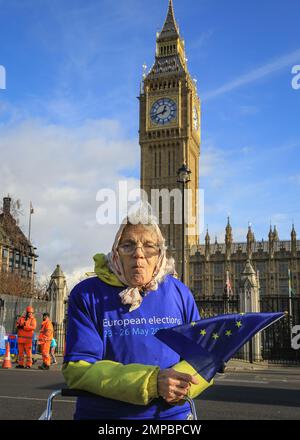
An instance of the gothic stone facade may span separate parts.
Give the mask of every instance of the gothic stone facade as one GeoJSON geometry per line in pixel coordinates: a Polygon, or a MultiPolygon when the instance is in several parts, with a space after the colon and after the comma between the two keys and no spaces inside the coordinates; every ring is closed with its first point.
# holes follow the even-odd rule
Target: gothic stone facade
{"type": "Polygon", "coordinates": [[[256,241],[250,226],[248,232],[246,242],[233,242],[232,230],[228,220],[225,235],[225,243],[210,243],[210,237],[207,231],[205,239],[205,244],[192,247],[190,257],[190,275],[189,284],[196,298],[213,296],[220,297],[224,296],[224,289],[228,272],[233,294],[238,295],[240,278],[247,261],[249,259],[258,277],[260,297],[271,296],[289,296],[289,284],[288,271],[290,271],[291,288],[296,295],[300,297],[300,241],[296,239],[296,233],[293,225],[291,233],[291,240],[283,241],[279,239],[276,228],[270,229],[268,241],[256,241]]]}
{"type": "Polygon", "coordinates": [[[30,280],[33,285],[35,272],[35,265],[37,258],[34,247],[28,240],[20,229],[11,213],[11,198],[6,196],[3,200],[3,207],[2,212],[0,215],[0,272],[15,274],[22,279],[26,280],[30,280]]]}

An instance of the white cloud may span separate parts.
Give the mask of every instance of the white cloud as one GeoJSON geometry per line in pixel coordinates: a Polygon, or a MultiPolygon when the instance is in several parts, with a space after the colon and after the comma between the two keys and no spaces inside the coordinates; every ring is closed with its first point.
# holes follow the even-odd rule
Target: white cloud
{"type": "Polygon", "coordinates": [[[215,147],[214,143],[210,139],[204,144],[202,146],[202,151],[200,161],[200,177],[205,176],[210,176],[212,177],[217,175],[219,178],[220,174],[217,172],[223,170],[224,172],[227,168],[223,166],[226,164],[226,156],[224,152],[219,148],[215,147]]]}
{"type": "Polygon", "coordinates": [[[242,154],[243,153],[245,155],[247,155],[253,152],[253,148],[248,146],[244,146],[246,147],[242,147],[240,150],[242,154]]]}
{"type": "Polygon", "coordinates": [[[249,84],[283,69],[284,68],[292,66],[294,63],[299,61],[300,55],[300,48],[298,50],[278,58],[274,61],[266,64],[260,67],[255,69],[250,72],[239,77],[233,80],[214,90],[210,91],[206,93],[202,96],[202,102],[206,101],[243,86],[249,84]]]}
{"type": "MultiPolygon", "coordinates": [[[[120,180],[126,180],[120,170],[139,168],[139,147],[137,141],[125,138],[118,122],[110,120],[87,120],[79,127],[67,128],[59,125],[49,124],[45,121],[30,119],[15,125],[0,128],[0,149],[1,153],[0,174],[0,190],[1,197],[9,193],[21,199],[26,216],[21,218],[24,232],[28,232],[28,220],[29,202],[32,201],[34,208],[31,237],[39,256],[37,268],[39,275],[47,278],[59,263],[67,276],[69,287],[78,280],[79,275],[93,269],[92,256],[98,252],[106,252],[110,249],[118,225],[98,225],[96,221],[96,211],[99,205],[96,199],[96,192],[102,187],[116,189],[120,180]]],[[[139,187],[139,179],[129,179],[128,187],[139,187]]]]}
{"type": "Polygon", "coordinates": [[[259,108],[257,106],[251,105],[243,105],[239,107],[240,114],[243,115],[249,116],[250,115],[254,115],[258,113],[259,112],[259,108]]]}
{"type": "MultiPolygon", "coordinates": [[[[197,39],[193,39],[188,45],[187,43],[187,48],[188,52],[191,51],[198,50],[207,44],[207,41],[211,39],[211,38],[215,32],[215,30],[211,29],[202,33],[197,39]]],[[[197,52],[197,56],[199,56],[199,52],[197,52]]]]}
{"type": "Polygon", "coordinates": [[[284,213],[276,213],[271,215],[271,220],[272,224],[277,225],[281,223],[288,223],[286,222],[290,221],[290,216],[288,214],[284,213]]]}
{"type": "Polygon", "coordinates": [[[288,178],[288,180],[292,183],[299,185],[300,185],[300,174],[295,174],[297,175],[293,175],[288,178]]]}
{"type": "MultiPolygon", "coordinates": [[[[248,228],[246,227],[237,227],[233,229],[233,238],[234,242],[246,242],[247,238],[248,228]]],[[[255,231],[252,225],[252,230],[254,233],[255,236],[255,231]]]]}

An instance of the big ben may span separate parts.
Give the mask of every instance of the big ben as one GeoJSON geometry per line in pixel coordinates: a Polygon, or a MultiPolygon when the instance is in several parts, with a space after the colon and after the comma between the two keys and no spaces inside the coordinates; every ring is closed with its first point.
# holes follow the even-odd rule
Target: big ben
{"type": "MultiPolygon", "coordinates": [[[[178,182],[177,170],[184,164],[191,170],[190,181],[186,187],[191,196],[185,198],[185,210],[190,213],[185,229],[185,245],[187,259],[191,245],[197,245],[199,241],[198,224],[198,206],[197,199],[199,183],[200,131],[200,103],[195,82],[188,71],[184,40],[181,37],[174,13],[173,2],[169,0],[167,16],[161,32],[157,33],[155,62],[149,72],[144,74],[140,97],[140,119],[139,140],[141,148],[141,188],[148,194],[148,200],[151,200],[151,190],[180,190],[182,186],[178,182]]],[[[173,197],[170,204],[170,221],[168,225],[161,221],[165,207],[161,197],[157,210],[161,227],[170,255],[174,256],[178,273],[181,274],[182,236],[182,224],[175,220],[176,215],[173,197]]]]}

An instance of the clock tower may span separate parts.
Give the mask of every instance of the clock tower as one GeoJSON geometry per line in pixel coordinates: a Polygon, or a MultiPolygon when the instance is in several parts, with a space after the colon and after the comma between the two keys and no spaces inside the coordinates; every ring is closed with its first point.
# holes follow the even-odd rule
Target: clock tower
{"type": "Polygon", "coordinates": [[[191,172],[190,181],[184,187],[190,191],[185,191],[185,234],[186,260],[188,260],[190,246],[198,244],[199,240],[198,225],[198,202],[197,198],[199,181],[200,133],[200,101],[197,93],[196,82],[191,77],[188,71],[184,40],[180,36],[179,29],[175,19],[172,0],[169,0],[167,17],[161,32],[157,33],[155,62],[149,72],[144,71],[139,99],[140,103],[140,117],[139,140],[141,148],[141,188],[146,191],[149,201],[153,204],[153,196],[151,199],[151,190],[159,190],[161,196],[155,206],[161,227],[170,255],[175,257],[177,272],[181,275],[182,247],[182,226],[181,217],[177,210],[181,210],[182,184],[178,183],[177,171],[185,163],[191,172]],[[163,217],[170,209],[170,221],[163,217]],[[164,197],[168,191],[171,197],[164,197]],[[180,194],[173,198],[172,194],[180,194]]]}

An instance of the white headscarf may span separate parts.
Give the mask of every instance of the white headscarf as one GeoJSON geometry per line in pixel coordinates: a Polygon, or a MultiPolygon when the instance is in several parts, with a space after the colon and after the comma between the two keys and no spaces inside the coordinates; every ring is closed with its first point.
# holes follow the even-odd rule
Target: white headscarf
{"type": "Polygon", "coordinates": [[[121,260],[118,250],[119,243],[125,227],[129,224],[140,224],[153,227],[157,235],[160,248],[160,254],[150,282],[140,287],[129,287],[120,292],[119,295],[123,304],[129,304],[130,306],[129,312],[130,312],[138,308],[142,303],[143,297],[147,295],[148,291],[153,291],[157,290],[159,283],[162,282],[167,274],[172,274],[177,277],[175,269],[175,262],[173,258],[168,259],[166,256],[167,247],[165,245],[165,240],[162,235],[156,219],[151,213],[151,207],[148,203],[140,206],[137,211],[126,217],[123,221],[116,235],[112,250],[107,256],[107,259],[110,270],[114,273],[123,284],[128,285],[121,260]]]}

